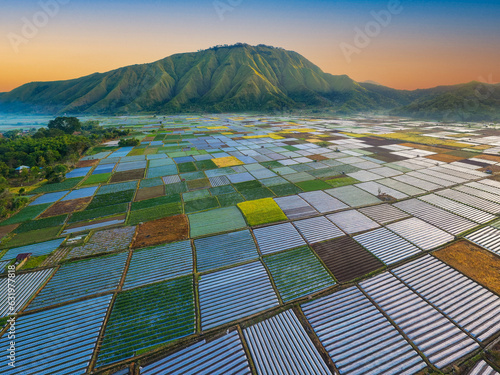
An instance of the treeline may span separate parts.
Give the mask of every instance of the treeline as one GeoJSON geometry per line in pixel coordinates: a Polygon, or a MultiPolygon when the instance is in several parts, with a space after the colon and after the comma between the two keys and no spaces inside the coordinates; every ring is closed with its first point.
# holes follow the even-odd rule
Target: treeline
{"type": "Polygon", "coordinates": [[[0,175],[9,178],[16,177],[16,168],[22,166],[34,167],[42,170],[57,163],[64,163],[70,161],[77,161],[83,153],[91,147],[107,139],[113,139],[129,134],[129,130],[124,131],[114,128],[101,128],[97,121],[91,121],[81,124],[77,118],[69,117],[59,117],[49,123],[47,128],[41,128],[33,134],[11,133],[3,135],[8,137],[0,140],[0,175]]]}
{"type": "Polygon", "coordinates": [[[112,128],[102,128],[97,121],[90,121],[82,123],[75,117],[58,117],[48,123],[47,128],[40,128],[36,132],[26,133],[17,130],[5,132],[0,140],[0,218],[5,217],[21,208],[28,202],[27,198],[21,196],[25,191],[24,186],[20,188],[18,197],[11,193],[9,188],[15,186],[20,187],[26,184],[35,183],[44,177],[51,182],[61,182],[69,168],[66,164],[77,162],[88,149],[105,141],[123,136],[129,135],[131,131],[112,128]],[[21,166],[30,167],[19,171],[15,170],[21,166]]]}

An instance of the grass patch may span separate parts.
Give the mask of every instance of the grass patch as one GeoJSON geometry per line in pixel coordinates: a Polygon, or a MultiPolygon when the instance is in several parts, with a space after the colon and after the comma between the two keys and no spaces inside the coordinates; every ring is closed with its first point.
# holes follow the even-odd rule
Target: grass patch
{"type": "Polygon", "coordinates": [[[44,255],[36,257],[32,257],[23,265],[21,269],[23,270],[28,269],[37,268],[48,258],[50,254],[46,254],[48,255],[44,255]]]}
{"type": "Polygon", "coordinates": [[[192,200],[188,202],[186,202],[184,208],[186,213],[189,213],[203,211],[211,209],[218,208],[219,207],[219,203],[216,197],[208,197],[206,198],[198,199],[196,200],[192,200]]]}
{"type": "Polygon", "coordinates": [[[259,188],[251,189],[247,189],[240,192],[246,200],[254,200],[264,198],[274,197],[274,193],[272,191],[265,187],[261,187],[259,188]]]}
{"type": "Polygon", "coordinates": [[[350,185],[357,183],[359,183],[359,181],[351,177],[338,177],[340,178],[336,178],[328,180],[325,182],[327,183],[333,187],[340,187],[350,185]]]}
{"type": "Polygon", "coordinates": [[[205,170],[216,169],[217,167],[217,165],[211,160],[203,160],[201,161],[196,161],[195,164],[199,171],[205,170]]]}
{"type": "Polygon", "coordinates": [[[231,193],[217,196],[218,199],[221,207],[235,206],[236,205],[241,202],[244,202],[245,200],[240,194],[235,192],[236,193],[231,193]]]}
{"type": "Polygon", "coordinates": [[[187,162],[185,163],[176,164],[179,171],[179,173],[194,172],[198,170],[193,162],[187,162]]]}
{"type": "Polygon", "coordinates": [[[270,187],[271,191],[273,191],[276,196],[285,196],[297,194],[303,192],[300,188],[293,184],[282,184],[280,185],[272,186],[270,187]]]}
{"type": "Polygon", "coordinates": [[[165,191],[166,195],[179,194],[183,193],[188,191],[187,184],[184,182],[177,182],[179,183],[169,184],[165,185],[165,191]]]}
{"type": "Polygon", "coordinates": [[[238,203],[237,205],[244,215],[249,225],[257,225],[270,223],[285,220],[287,220],[287,217],[278,205],[273,199],[269,198],[262,199],[238,203]]]}
{"type": "Polygon", "coordinates": [[[59,226],[63,225],[67,217],[66,213],[65,215],[55,216],[47,218],[36,220],[32,220],[24,223],[14,230],[14,233],[24,233],[36,230],[53,227],[59,226]]]}
{"type": "Polygon", "coordinates": [[[0,223],[0,225],[8,225],[21,223],[33,219],[39,215],[49,207],[53,203],[44,204],[32,206],[28,206],[22,209],[21,211],[9,218],[0,223]]]}
{"type": "Polygon", "coordinates": [[[171,203],[179,203],[181,202],[181,198],[180,194],[174,194],[172,195],[166,196],[150,199],[137,202],[133,202],[131,206],[131,211],[134,211],[149,208],[166,204],[171,203]]]}
{"type": "Polygon", "coordinates": [[[79,177],[77,178],[71,178],[59,183],[50,184],[46,184],[32,191],[33,194],[46,193],[60,191],[68,190],[72,189],[82,181],[84,177],[79,177]]]}
{"type": "Polygon", "coordinates": [[[58,234],[62,227],[60,225],[59,227],[47,228],[26,232],[15,236],[5,245],[10,248],[18,247],[34,243],[42,242],[50,240],[55,238],[58,234]]]}
{"type": "Polygon", "coordinates": [[[296,185],[306,192],[311,191],[322,190],[331,188],[331,185],[321,180],[311,180],[309,181],[297,182],[296,185]]]}
{"type": "Polygon", "coordinates": [[[182,214],[182,205],[179,203],[169,203],[144,209],[132,211],[129,215],[128,221],[128,225],[135,225],[142,222],[146,222],[161,218],[175,215],[182,214]]]}
{"type": "Polygon", "coordinates": [[[89,185],[91,185],[103,183],[107,183],[111,177],[111,173],[104,173],[102,174],[98,174],[89,176],[82,184],[82,186],[89,185]]]}
{"type": "Polygon", "coordinates": [[[250,181],[238,183],[234,184],[234,186],[237,190],[241,192],[245,190],[255,189],[258,188],[262,187],[262,185],[259,181],[255,180],[251,181],[250,181]]]}
{"type": "Polygon", "coordinates": [[[128,203],[120,203],[122,204],[111,205],[93,209],[89,209],[82,211],[73,213],[69,221],[71,223],[82,221],[86,221],[94,219],[113,215],[122,213],[127,212],[128,208],[128,203]]]}
{"type": "Polygon", "coordinates": [[[226,194],[235,193],[236,191],[233,186],[229,185],[223,185],[225,186],[214,187],[209,189],[210,193],[215,196],[226,194]]]}
{"type": "Polygon", "coordinates": [[[135,194],[135,190],[127,190],[125,191],[117,192],[99,195],[95,196],[91,203],[88,205],[87,210],[90,210],[100,208],[104,206],[110,206],[115,205],[121,203],[128,203],[133,199],[135,194]]]}

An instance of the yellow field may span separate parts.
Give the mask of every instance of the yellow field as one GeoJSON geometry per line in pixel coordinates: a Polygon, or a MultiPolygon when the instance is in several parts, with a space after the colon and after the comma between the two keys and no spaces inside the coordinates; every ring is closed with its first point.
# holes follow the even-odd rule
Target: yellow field
{"type": "Polygon", "coordinates": [[[234,156],[229,156],[227,157],[219,158],[215,158],[211,160],[220,168],[224,167],[228,167],[240,165],[241,165],[245,164],[234,156]]]}
{"type": "Polygon", "coordinates": [[[249,225],[257,225],[275,222],[280,221],[287,220],[287,217],[275,201],[271,198],[264,198],[256,200],[243,202],[237,204],[238,208],[242,211],[249,225]]]}
{"type": "Polygon", "coordinates": [[[460,148],[469,147],[470,145],[463,143],[453,141],[449,140],[444,140],[437,138],[419,135],[419,134],[409,132],[407,133],[399,133],[377,134],[368,134],[371,136],[375,136],[383,138],[394,139],[399,140],[430,145],[440,145],[460,148]]]}
{"type": "MultiPolygon", "coordinates": [[[[47,182],[47,180],[43,180],[33,185],[29,186],[24,186],[25,192],[28,193],[34,190],[47,182]]],[[[20,189],[24,187],[10,187],[9,189],[10,193],[17,194],[18,194],[20,189]]]]}

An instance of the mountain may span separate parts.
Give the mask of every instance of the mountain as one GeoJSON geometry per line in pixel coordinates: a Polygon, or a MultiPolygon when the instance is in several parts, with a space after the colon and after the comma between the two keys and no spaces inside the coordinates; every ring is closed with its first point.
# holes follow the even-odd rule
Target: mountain
{"type": "Polygon", "coordinates": [[[373,83],[357,83],[346,75],[333,75],[326,73],[298,53],[264,45],[252,46],[240,43],[232,46],[219,46],[193,53],[176,54],[153,63],[129,66],[104,73],[95,73],[84,77],[64,81],[28,83],[7,93],[0,94],[0,112],[21,112],[91,114],[174,113],[204,111],[208,112],[269,111],[311,108],[324,108],[341,113],[398,110],[402,113],[420,115],[431,113],[432,99],[448,92],[396,90],[373,83]],[[430,102],[425,101],[426,96],[430,102]]]}
{"type": "Polygon", "coordinates": [[[474,81],[469,83],[451,86],[442,86],[430,89],[422,90],[417,90],[413,91],[414,99],[410,104],[391,110],[392,114],[430,119],[440,119],[452,121],[475,121],[500,120],[500,84],[490,84],[474,81]]]}
{"type": "Polygon", "coordinates": [[[32,109],[42,111],[77,113],[118,113],[195,111],[200,110],[211,111],[278,110],[297,107],[334,105],[341,108],[369,109],[380,103],[371,103],[367,90],[345,75],[336,76],[323,73],[319,68],[297,53],[271,47],[240,44],[235,46],[217,47],[194,53],[177,54],[153,63],[125,67],[105,73],[97,73],[80,78],[66,81],[29,83],[0,96],[0,101],[4,110],[32,109]]]}
{"type": "Polygon", "coordinates": [[[371,80],[365,80],[367,81],[359,82],[361,84],[365,83],[366,84],[371,84],[379,86],[384,86],[379,83],[375,81],[371,80]]]}

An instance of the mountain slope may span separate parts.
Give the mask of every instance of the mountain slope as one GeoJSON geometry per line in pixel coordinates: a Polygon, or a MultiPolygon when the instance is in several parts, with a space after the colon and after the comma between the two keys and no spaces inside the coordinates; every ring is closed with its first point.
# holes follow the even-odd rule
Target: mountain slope
{"type": "Polygon", "coordinates": [[[451,121],[472,121],[495,120],[500,119],[500,84],[488,84],[474,81],[469,83],[451,86],[442,86],[431,89],[413,91],[415,98],[410,104],[392,110],[392,114],[409,116],[421,118],[440,119],[451,121]]]}
{"type": "Polygon", "coordinates": [[[373,82],[357,83],[346,75],[332,75],[324,72],[318,67],[296,52],[262,45],[256,46],[238,44],[233,46],[214,47],[210,49],[193,53],[177,54],[152,63],[125,67],[104,73],[96,73],[76,79],[64,81],[28,83],[7,93],[0,93],[0,112],[19,112],[95,114],[171,113],[205,111],[209,112],[268,111],[309,108],[326,108],[340,114],[367,111],[382,111],[397,115],[425,118],[457,120],[480,120],[500,118],[500,86],[474,83],[452,86],[443,86],[430,89],[409,91],[392,89],[373,82]],[[477,99],[476,91],[479,86],[484,94],[477,99]]]}
{"type": "Polygon", "coordinates": [[[77,79],[65,81],[29,83],[0,96],[0,109],[6,111],[27,110],[75,113],[105,113],[109,114],[151,112],[155,111],[170,112],[195,111],[200,110],[215,111],[270,110],[298,108],[310,106],[334,106],[341,111],[355,111],[394,107],[393,100],[371,92],[345,75],[335,76],[322,72],[320,68],[295,52],[260,45],[255,47],[243,44],[233,46],[214,48],[199,52],[174,55],[150,64],[129,66],[104,73],[97,73],[77,79]]]}

